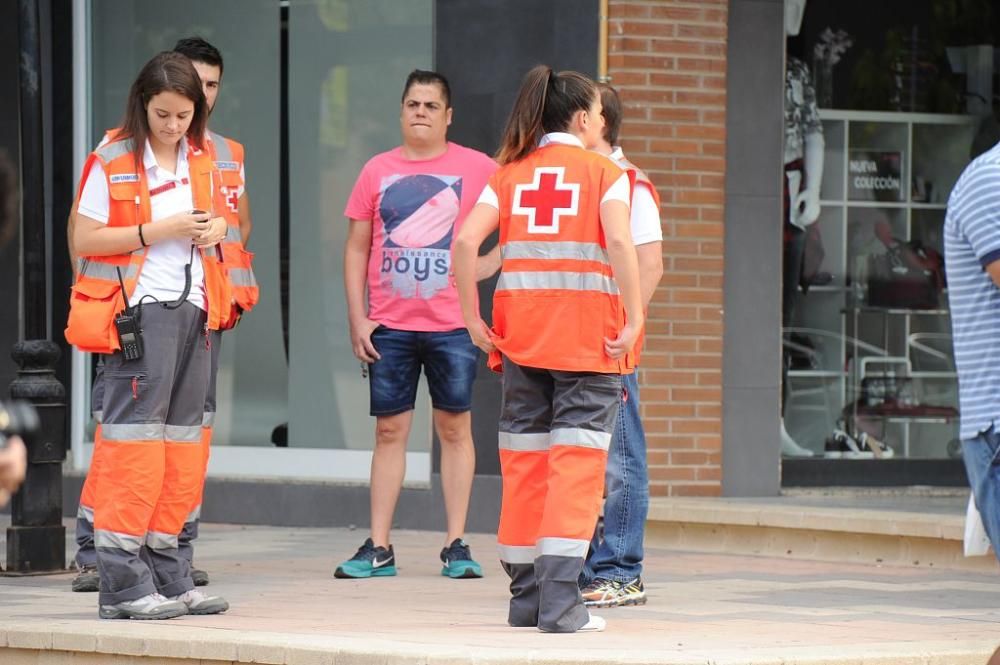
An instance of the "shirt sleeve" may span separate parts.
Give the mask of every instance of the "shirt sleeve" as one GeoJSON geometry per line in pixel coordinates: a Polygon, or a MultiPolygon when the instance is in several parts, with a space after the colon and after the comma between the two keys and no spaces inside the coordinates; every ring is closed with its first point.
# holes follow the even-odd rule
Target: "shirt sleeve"
{"type": "Polygon", "coordinates": [[[653,197],[647,185],[643,183],[636,183],[632,197],[632,204],[630,216],[630,222],[633,244],[638,245],[661,241],[663,239],[660,216],[660,212],[653,197]]]}
{"type": "Polygon", "coordinates": [[[375,207],[376,203],[371,183],[372,179],[370,167],[367,163],[360,173],[350,195],[344,212],[345,218],[358,220],[375,221],[375,207]]]}
{"type": "Polygon", "coordinates": [[[983,268],[1000,259],[1000,198],[993,193],[1000,191],[1000,165],[991,165],[988,172],[970,182],[965,192],[964,202],[957,207],[956,211],[961,222],[962,229],[973,249],[983,268]]]}
{"type": "Polygon", "coordinates": [[[110,196],[106,177],[101,164],[98,160],[94,159],[83,188],[77,208],[77,213],[93,219],[107,225],[109,219],[110,205],[110,196]]]}
{"type": "Polygon", "coordinates": [[[476,204],[485,204],[499,210],[499,203],[497,195],[489,182],[484,188],[477,201],[476,204]]]}
{"type": "Polygon", "coordinates": [[[626,173],[622,172],[618,179],[607,190],[601,200],[601,204],[610,201],[620,201],[629,206],[631,200],[630,191],[631,189],[629,179],[626,173]]]}
{"type": "Polygon", "coordinates": [[[245,162],[240,164],[240,178],[242,183],[238,189],[237,194],[237,199],[245,193],[246,187],[245,162]]]}

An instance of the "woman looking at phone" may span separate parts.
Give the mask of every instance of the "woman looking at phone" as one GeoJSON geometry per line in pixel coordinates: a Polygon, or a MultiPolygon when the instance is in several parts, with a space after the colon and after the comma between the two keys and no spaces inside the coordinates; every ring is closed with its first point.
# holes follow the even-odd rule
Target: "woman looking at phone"
{"type": "Polygon", "coordinates": [[[200,443],[206,391],[212,376],[209,330],[225,328],[231,315],[232,288],[217,247],[228,230],[224,219],[203,211],[212,210],[215,167],[203,143],[208,109],[198,74],[186,56],[166,51],[155,56],[142,69],[131,87],[121,128],[89,157],[83,172],[73,241],[81,262],[72,297],[66,339],[81,350],[102,354],[105,368],[102,424],[97,437],[105,458],[97,480],[94,522],[100,580],[99,611],[101,618],[165,619],[188,613],[211,614],[228,610],[227,601],[194,590],[188,562],[178,554],[178,536],[203,480],[204,464],[200,443]]]}

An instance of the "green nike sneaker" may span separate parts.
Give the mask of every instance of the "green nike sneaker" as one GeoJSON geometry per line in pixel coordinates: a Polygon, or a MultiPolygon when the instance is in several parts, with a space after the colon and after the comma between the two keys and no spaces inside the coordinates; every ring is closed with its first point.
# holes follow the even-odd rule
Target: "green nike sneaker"
{"type": "Polygon", "coordinates": [[[393,576],[397,575],[393,549],[391,545],[387,548],[375,546],[371,538],[368,538],[353,557],[339,565],[334,572],[334,577],[353,579],[383,576],[393,576]]]}
{"type": "Polygon", "coordinates": [[[454,579],[465,578],[479,578],[483,577],[481,566],[472,559],[469,546],[461,539],[455,539],[449,546],[442,549],[440,557],[444,565],[441,572],[442,576],[446,576],[454,579]]]}

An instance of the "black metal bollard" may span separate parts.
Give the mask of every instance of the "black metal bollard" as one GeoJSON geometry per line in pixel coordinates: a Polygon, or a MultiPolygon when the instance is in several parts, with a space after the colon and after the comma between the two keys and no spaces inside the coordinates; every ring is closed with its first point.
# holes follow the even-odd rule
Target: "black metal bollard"
{"type": "Polygon", "coordinates": [[[7,530],[7,570],[0,574],[21,575],[65,572],[65,529],[62,523],[62,464],[66,456],[66,416],[65,389],[55,376],[54,367],[60,355],[60,348],[49,340],[27,340],[15,345],[11,355],[19,365],[18,376],[10,385],[10,398],[28,401],[38,410],[40,425],[38,434],[28,442],[28,467],[25,481],[12,500],[11,525],[7,530]]]}

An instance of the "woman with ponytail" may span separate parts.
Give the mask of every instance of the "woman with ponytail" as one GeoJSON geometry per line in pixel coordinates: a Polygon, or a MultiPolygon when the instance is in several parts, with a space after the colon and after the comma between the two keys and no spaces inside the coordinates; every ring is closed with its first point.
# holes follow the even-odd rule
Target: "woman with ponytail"
{"type": "Polygon", "coordinates": [[[489,355],[490,368],[503,373],[503,398],[499,437],[503,495],[498,540],[501,563],[511,579],[508,623],[515,627],[536,626],[544,632],[600,631],[605,620],[588,614],[577,584],[600,508],[608,448],[622,394],[620,376],[634,371],[632,348],[643,323],[636,255],[629,228],[629,176],[606,157],[588,150],[600,142],[603,126],[600,96],[592,80],[576,72],[559,72],[540,64],[526,74],[507,123],[497,158],[501,167],[492,177],[455,241],[453,263],[463,315],[474,343],[489,355]],[[480,244],[499,227],[501,272],[494,296],[492,329],[480,318],[476,294],[476,259],[480,244]]]}

